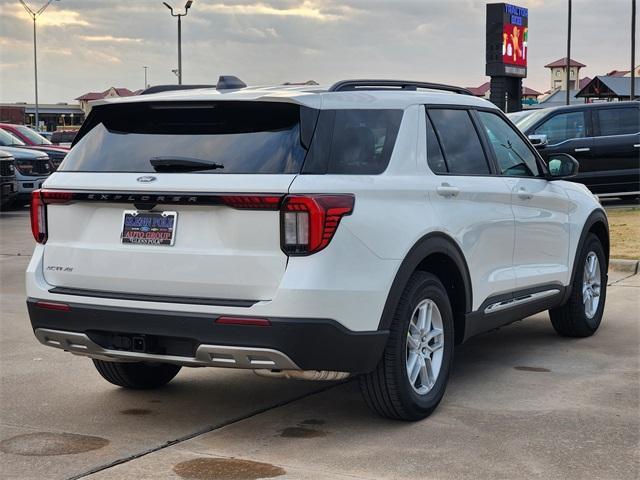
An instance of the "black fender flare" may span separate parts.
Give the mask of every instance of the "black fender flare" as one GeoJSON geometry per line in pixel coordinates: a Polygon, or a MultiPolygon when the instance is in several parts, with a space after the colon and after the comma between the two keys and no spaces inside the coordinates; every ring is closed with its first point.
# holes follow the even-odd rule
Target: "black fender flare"
{"type": "MultiPolygon", "coordinates": [[[[609,237],[609,226],[607,217],[604,209],[599,208],[591,212],[591,213],[587,218],[583,226],[578,243],[576,248],[569,285],[565,292],[562,304],[565,304],[571,294],[571,287],[574,283],[577,272],[578,258],[582,250],[587,237],[594,225],[601,223],[605,229],[608,237],[609,237]]],[[[603,246],[607,260],[607,276],[608,274],[609,248],[609,242],[606,243],[608,244],[603,246]]]]}
{"type": "Polygon", "coordinates": [[[472,284],[466,260],[459,246],[450,236],[440,232],[432,232],[418,240],[406,255],[400,266],[390,289],[379,323],[378,330],[388,330],[403,291],[410,277],[422,261],[432,254],[444,254],[454,262],[457,267],[463,282],[465,291],[465,314],[472,310],[472,284]]]}

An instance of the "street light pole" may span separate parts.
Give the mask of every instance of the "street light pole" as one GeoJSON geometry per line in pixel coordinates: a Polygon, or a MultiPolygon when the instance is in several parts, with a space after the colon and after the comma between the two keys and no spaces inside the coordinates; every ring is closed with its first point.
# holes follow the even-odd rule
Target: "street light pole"
{"type": "Polygon", "coordinates": [[[39,110],[38,87],[37,62],[37,47],[36,24],[36,20],[39,15],[41,15],[54,0],[48,0],[39,10],[35,11],[23,0],[19,0],[22,5],[33,20],[34,62],[35,97],[35,125],[36,131],[39,127],[39,110]]]}
{"type": "Polygon", "coordinates": [[[192,6],[193,0],[187,0],[187,1],[184,7],[184,13],[174,13],[174,8],[165,2],[161,2],[170,10],[172,16],[178,18],[178,84],[182,86],[182,62],[181,29],[181,18],[187,15],[190,8],[192,6]]]}
{"type": "Polygon", "coordinates": [[[148,88],[147,74],[148,66],[143,66],[144,72],[144,89],[148,88]]]}
{"type": "Polygon", "coordinates": [[[182,16],[178,15],[178,69],[179,73],[178,80],[179,85],[182,85],[182,64],[181,31],[181,17],[182,16]]]}
{"type": "Polygon", "coordinates": [[[566,105],[570,105],[570,65],[571,61],[570,57],[571,49],[571,34],[572,12],[572,0],[568,0],[568,13],[567,46],[566,69],[566,105]]]}

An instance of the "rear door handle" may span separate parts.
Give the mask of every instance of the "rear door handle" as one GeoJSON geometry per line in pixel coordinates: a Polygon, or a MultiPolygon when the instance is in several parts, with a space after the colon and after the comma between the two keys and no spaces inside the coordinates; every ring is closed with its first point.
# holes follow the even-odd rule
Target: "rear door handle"
{"type": "Polygon", "coordinates": [[[532,198],[532,194],[528,192],[525,188],[521,187],[518,190],[518,196],[519,198],[524,200],[528,200],[532,198]]]}
{"type": "Polygon", "coordinates": [[[576,148],[575,147],[574,152],[589,152],[590,150],[590,148],[589,147],[586,147],[582,148],[576,148]]]}
{"type": "Polygon", "coordinates": [[[448,183],[444,183],[439,186],[436,189],[437,194],[443,197],[447,198],[452,197],[456,197],[460,192],[459,188],[457,187],[452,186],[448,183]]]}

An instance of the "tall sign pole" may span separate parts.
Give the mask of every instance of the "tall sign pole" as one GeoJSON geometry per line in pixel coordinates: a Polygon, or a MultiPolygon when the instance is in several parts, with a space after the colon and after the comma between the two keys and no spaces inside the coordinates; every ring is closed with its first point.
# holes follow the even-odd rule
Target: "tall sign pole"
{"type": "Polygon", "coordinates": [[[570,82],[571,44],[571,35],[572,13],[572,0],[568,0],[568,17],[567,40],[567,44],[566,67],[566,105],[570,105],[570,82]]]}
{"type": "Polygon", "coordinates": [[[491,77],[490,88],[490,101],[507,113],[522,110],[522,79],[527,77],[528,43],[528,9],[504,3],[495,3],[486,5],[486,74],[491,77]]]}

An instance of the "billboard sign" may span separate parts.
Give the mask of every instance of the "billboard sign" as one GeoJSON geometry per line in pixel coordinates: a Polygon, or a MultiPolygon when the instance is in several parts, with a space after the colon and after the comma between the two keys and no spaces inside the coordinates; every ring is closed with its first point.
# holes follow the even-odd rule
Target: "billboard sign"
{"type": "Polygon", "coordinates": [[[488,76],[505,76],[526,77],[526,73],[528,49],[528,9],[526,8],[504,3],[487,4],[486,71],[488,76]]]}

